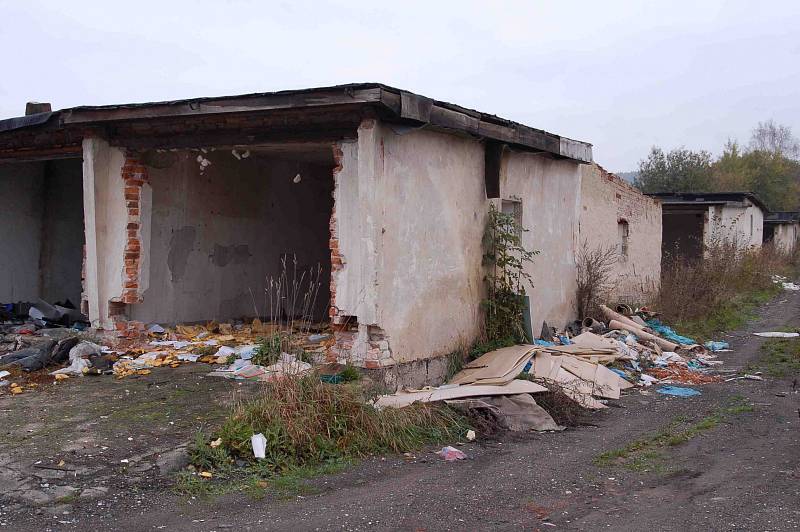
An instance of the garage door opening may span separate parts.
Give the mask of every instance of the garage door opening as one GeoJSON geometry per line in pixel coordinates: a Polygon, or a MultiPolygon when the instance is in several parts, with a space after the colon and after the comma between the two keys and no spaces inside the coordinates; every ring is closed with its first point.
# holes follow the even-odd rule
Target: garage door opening
{"type": "Polygon", "coordinates": [[[317,321],[327,321],[330,298],[331,253],[329,225],[333,210],[333,151],[330,144],[304,144],[154,152],[142,154],[152,192],[149,243],[142,245],[147,264],[141,275],[148,277],[140,302],[129,306],[129,319],[146,323],[171,324],[260,319],[284,321],[302,316],[317,321]],[[303,299],[309,290],[315,291],[310,301],[303,299]],[[278,282],[282,296],[276,299],[278,282]]]}
{"type": "Polygon", "coordinates": [[[46,161],[5,163],[0,164],[0,247],[4,256],[0,262],[0,304],[24,303],[16,308],[24,308],[26,302],[35,302],[40,299],[70,308],[79,308],[82,297],[82,276],[84,241],[84,223],[82,165],[81,159],[62,159],[46,161]]]}
{"type": "Polygon", "coordinates": [[[665,211],[663,215],[662,254],[662,260],[666,261],[676,257],[692,260],[701,259],[703,254],[704,211],[665,211]]]}

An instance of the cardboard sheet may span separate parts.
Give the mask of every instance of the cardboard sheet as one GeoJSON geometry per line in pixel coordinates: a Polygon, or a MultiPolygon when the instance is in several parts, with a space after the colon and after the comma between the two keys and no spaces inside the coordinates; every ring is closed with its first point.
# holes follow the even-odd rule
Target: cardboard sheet
{"type": "Polygon", "coordinates": [[[377,408],[390,407],[398,408],[409,405],[415,402],[431,402],[470,397],[497,395],[509,395],[525,393],[536,393],[548,391],[545,387],[526,380],[515,379],[504,385],[499,386],[489,385],[448,385],[428,390],[404,391],[389,395],[380,396],[374,403],[377,408]]]}
{"type": "Polygon", "coordinates": [[[450,384],[468,384],[481,381],[485,383],[502,384],[513,380],[530,359],[531,354],[537,350],[537,346],[527,345],[517,345],[492,351],[483,355],[470,363],[450,380],[450,384]]]}

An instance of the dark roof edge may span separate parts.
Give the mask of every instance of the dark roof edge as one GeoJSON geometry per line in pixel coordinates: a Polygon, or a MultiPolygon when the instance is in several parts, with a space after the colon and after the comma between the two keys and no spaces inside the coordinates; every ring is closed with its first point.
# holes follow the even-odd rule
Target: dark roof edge
{"type": "MultiPolygon", "coordinates": [[[[508,120],[378,83],[356,83],[343,85],[231,96],[207,97],[169,101],[116,105],[82,106],[65,109],[53,114],[58,115],[61,125],[92,125],[105,122],[128,120],[145,120],[153,118],[191,116],[253,111],[350,105],[377,105],[397,118],[440,128],[464,132],[477,136],[541,151],[585,163],[592,162],[592,145],[550,133],[508,120]]],[[[26,122],[30,117],[0,121],[0,131],[19,129],[43,123],[34,121],[26,122]]]]}
{"type": "Polygon", "coordinates": [[[675,198],[676,202],[693,203],[701,204],[706,203],[717,203],[728,201],[733,201],[731,197],[745,198],[749,200],[763,211],[768,214],[770,211],[760,198],[754,193],[735,191],[737,192],[693,192],[689,193],[673,192],[669,192],[647,193],[647,195],[661,199],[663,203],[668,204],[668,198],[675,198]],[[701,201],[689,198],[708,198],[708,201],[701,201]]]}
{"type": "Polygon", "coordinates": [[[791,224],[800,222],[800,212],[782,211],[775,211],[777,212],[772,212],[765,216],[765,223],[778,224],[791,224]]]}
{"type": "Polygon", "coordinates": [[[58,112],[45,112],[2,120],[0,120],[0,132],[15,130],[42,124],[46,123],[54,116],[58,115],[58,112]]]}

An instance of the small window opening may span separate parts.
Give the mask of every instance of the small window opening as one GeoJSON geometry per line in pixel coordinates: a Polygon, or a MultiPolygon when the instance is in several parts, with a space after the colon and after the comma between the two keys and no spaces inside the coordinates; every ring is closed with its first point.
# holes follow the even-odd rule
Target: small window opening
{"type": "Polygon", "coordinates": [[[618,220],[618,232],[619,250],[621,258],[625,259],[628,257],[629,249],[629,223],[625,220],[618,220]]]}
{"type": "Polygon", "coordinates": [[[503,200],[502,202],[501,209],[502,213],[512,217],[513,219],[519,235],[521,235],[522,221],[522,202],[517,200],[503,200]]]}

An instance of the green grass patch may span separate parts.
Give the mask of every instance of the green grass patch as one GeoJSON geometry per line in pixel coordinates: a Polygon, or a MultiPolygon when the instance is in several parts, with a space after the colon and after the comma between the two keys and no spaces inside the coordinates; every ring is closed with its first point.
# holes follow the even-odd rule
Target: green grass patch
{"type": "Polygon", "coordinates": [[[265,384],[260,395],[237,405],[217,430],[210,435],[198,435],[189,449],[190,460],[197,472],[212,472],[212,479],[184,475],[178,479],[178,489],[185,493],[200,494],[204,491],[243,489],[261,480],[271,483],[277,491],[294,492],[301,488],[308,475],[326,474],[364,456],[414,450],[428,444],[451,442],[463,436],[469,428],[467,421],[462,415],[444,405],[416,404],[400,409],[386,408],[379,411],[366,402],[360,386],[356,383],[335,385],[321,382],[318,375],[312,373],[302,377],[286,378],[265,384]],[[250,437],[260,432],[267,440],[265,458],[255,460],[250,437]]]}
{"type": "Polygon", "coordinates": [[[181,471],[176,478],[175,491],[180,494],[203,498],[209,498],[230,493],[240,492],[257,501],[271,495],[281,499],[302,495],[309,495],[319,492],[309,481],[314,478],[339,472],[352,462],[348,461],[330,461],[319,464],[288,469],[282,473],[277,474],[257,464],[249,464],[242,467],[227,466],[215,469],[212,478],[205,478],[199,475],[196,469],[181,471]]]}
{"type": "Polygon", "coordinates": [[[711,339],[720,332],[735,330],[740,328],[753,318],[755,309],[769,301],[781,291],[779,285],[773,285],[765,289],[743,292],[712,309],[700,318],[679,321],[675,325],[675,329],[684,335],[693,338],[698,341],[711,339]]]}
{"type": "Polygon", "coordinates": [[[751,367],[765,372],[770,376],[780,378],[800,376],[800,339],[794,338],[787,339],[769,339],[761,346],[761,358],[751,367]]]}
{"type": "Polygon", "coordinates": [[[621,448],[614,449],[601,453],[592,460],[597,467],[609,467],[620,466],[635,472],[650,472],[658,474],[663,474],[669,472],[666,451],[671,447],[683,445],[705,432],[713,429],[726,420],[728,416],[737,415],[753,411],[754,407],[743,396],[734,396],[729,401],[728,405],[694,423],[688,423],[685,417],[681,416],[675,418],[665,427],[651,436],[636,440],[621,448]]]}

